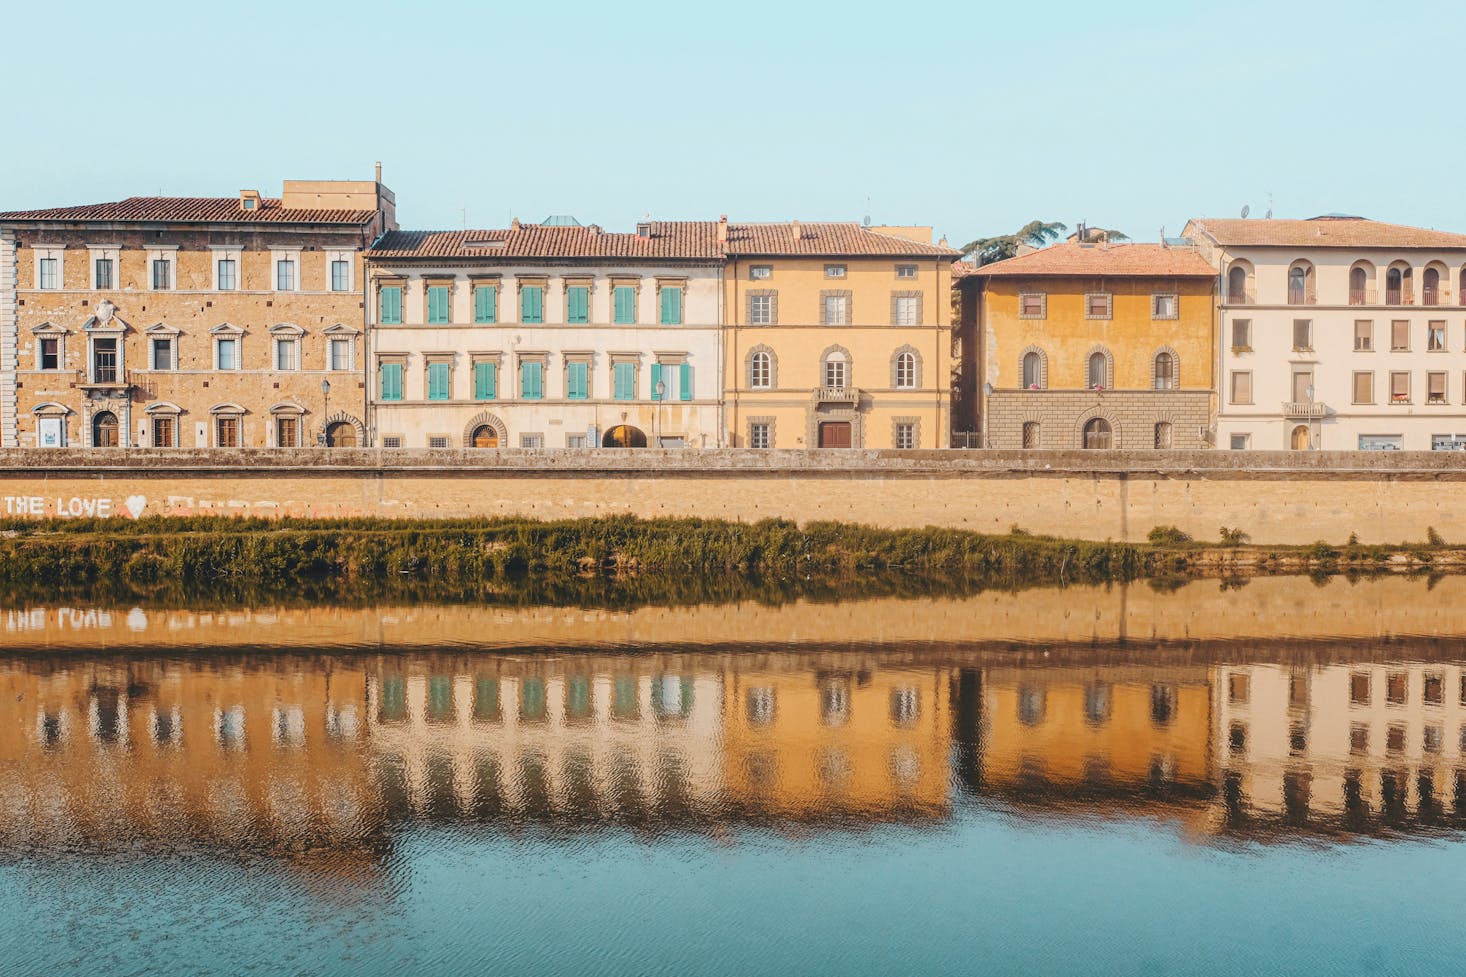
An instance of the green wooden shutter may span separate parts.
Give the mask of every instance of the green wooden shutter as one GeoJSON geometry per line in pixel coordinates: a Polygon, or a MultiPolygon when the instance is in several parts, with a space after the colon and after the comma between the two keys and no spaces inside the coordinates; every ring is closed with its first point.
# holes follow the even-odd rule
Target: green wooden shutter
{"type": "Polygon", "coordinates": [[[521,321],[527,323],[541,323],[543,319],[543,288],[539,286],[524,287],[521,293],[521,321]]]}
{"type": "Polygon", "coordinates": [[[658,400],[662,399],[657,390],[658,386],[662,381],[662,365],[659,363],[654,363],[651,367],[650,379],[651,399],[658,400]]]}
{"type": "Polygon", "coordinates": [[[496,372],[497,364],[489,361],[475,362],[475,390],[474,395],[476,400],[490,400],[496,398],[496,372]]]}
{"type": "Polygon", "coordinates": [[[573,362],[568,365],[568,398],[583,400],[588,398],[588,364],[583,362],[573,362]]]}
{"type": "Polygon", "coordinates": [[[634,365],[629,363],[618,363],[613,367],[614,377],[614,389],[613,396],[615,400],[634,400],[634,365]]]}
{"type": "Polygon", "coordinates": [[[679,396],[681,401],[688,401],[692,399],[692,367],[690,363],[683,362],[679,368],[679,396]]]}
{"type": "Polygon", "coordinates": [[[475,323],[491,323],[495,321],[496,313],[496,290],[492,287],[480,286],[475,289],[474,318],[475,323]]]}
{"type": "Polygon", "coordinates": [[[429,385],[428,400],[449,400],[450,374],[450,365],[445,363],[431,363],[428,372],[429,385]]]}
{"type": "Polygon", "coordinates": [[[526,362],[521,365],[521,399],[532,400],[542,399],[543,393],[543,386],[542,365],[538,362],[526,362]]]}
{"type": "Polygon", "coordinates": [[[382,324],[400,324],[402,320],[401,312],[402,300],[402,291],[400,287],[394,286],[387,286],[380,289],[379,306],[379,319],[382,324]]]}
{"type": "Polygon", "coordinates": [[[433,286],[428,288],[428,322],[434,324],[441,324],[449,322],[449,303],[450,289],[445,286],[433,286]]]}
{"type": "Polygon", "coordinates": [[[589,288],[582,286],[575,286],[568,289],[567,294],[567,322],[578,324],[588,323],[589,319],[588,312],[588,300],[589,288]]]}
{"type": "Polygon", "coordinates": [[[618,324],[631,324],[636,322],[635,310],[636,288],[628,286],[619,286],[614,289],[614,322],[618,324]]]}
{"type": "Polygon", "coordinates": [[[380,389],[381,399],[385,401],[399,401],[403,398],[402,385],[402,378],[403,368],[401,363],[382,363],[380,369],[380,389]]]}
{"type": "Polygon", "coordinates": [[[680,288],[668,287],[661,290],[661,324],[682,324],[682,310],[681,306],[682,292],[680,288]]]}

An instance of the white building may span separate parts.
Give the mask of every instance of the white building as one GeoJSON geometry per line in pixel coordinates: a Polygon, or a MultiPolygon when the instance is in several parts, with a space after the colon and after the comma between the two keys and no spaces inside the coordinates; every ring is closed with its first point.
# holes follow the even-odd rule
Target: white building
{"type": "Polygon", "coordinates": [[[719,447],[721,246],[727,225],[716,222],[646,222],[634,233],[612,233],[562,217],[538,225],[513,223],[509,229],[442,232],[389,231],[368,252],[371,307],[368,311],[371,443],[381,447],[528,447],[573,448],[608,446],[719,447]]]}
{"type": "Polygon", "coordinates": [[[1216,445],[1230,449],[1432,450],[1466,448],[1466,235],[1381,223],[1356,217],[1329,215],[1308,220],[1191,220],[1184,232],[1220,272],[1219,404],[1216,445]]]}

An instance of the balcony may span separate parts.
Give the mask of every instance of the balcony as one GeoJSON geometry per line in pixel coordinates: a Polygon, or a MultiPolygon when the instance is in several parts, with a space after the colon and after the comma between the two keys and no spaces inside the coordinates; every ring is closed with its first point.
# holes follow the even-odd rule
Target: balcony
{"type": "Polygon", "coordinates": [[[849,386],[821,386],[815,390],[814,399],[816,403],[837,403],[854,405],[859,403],[859,389],[849,386]]]}
{"type": "Polygon", "coordinates": [[[77,384],[83,391],[103,393],[119,392],[129,389],[132,385],[129,372],[112,367],[97,366],[91,372],[77,371],[77,384]]]}
{"type": "Polygon", "coordinates": [[[1326,406],[1323,402],[1311,401],[1303,402],[1283,402],[1282,407],[1282,412],[1286,418],[1312,419],[1320,419],[1326,416],[1326,406]]]}

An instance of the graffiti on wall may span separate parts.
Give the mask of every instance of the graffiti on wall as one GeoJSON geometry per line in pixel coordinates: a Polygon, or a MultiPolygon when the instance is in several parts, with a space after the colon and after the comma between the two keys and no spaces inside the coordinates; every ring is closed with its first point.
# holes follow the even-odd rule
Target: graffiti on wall
{"type": "Polygon", "coordinates": [[[9,516],[76,518],[110,518],[122,516],[138,520],[146,510],[149,501],[142,495],[132,495],[120,500],[107,497],[73,496],[3,495],[0,499],[0,511],[9,516]]]}

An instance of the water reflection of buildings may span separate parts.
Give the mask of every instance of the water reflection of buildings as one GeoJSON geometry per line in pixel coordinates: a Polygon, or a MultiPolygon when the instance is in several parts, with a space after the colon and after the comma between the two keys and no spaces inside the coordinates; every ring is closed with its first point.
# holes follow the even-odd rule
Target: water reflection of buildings
{"type": "Polygon", "coordinates": [[[1003,805],[1028,818],[1166,816],[1196,834],[1291,837],[1303,833],[1414,831],[1466,824],[1466,670],[1458,663],[1352,661],[1344,648],[1289,664],[1212,664],[1119,649],[1056,649],[1052,658],[1033,650],[849,651],[813,648],[807,653],[390,654],[217,657],[32,657],[0,662],[0,844],[10,850],[186,837],[222,846],[297,852],[325,846],[369,852],[401,822],[421,819],[562,825],[659,823],[702,830],[729,821],[873,823],[946,817],[959,797],[1003,805]]]}

